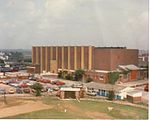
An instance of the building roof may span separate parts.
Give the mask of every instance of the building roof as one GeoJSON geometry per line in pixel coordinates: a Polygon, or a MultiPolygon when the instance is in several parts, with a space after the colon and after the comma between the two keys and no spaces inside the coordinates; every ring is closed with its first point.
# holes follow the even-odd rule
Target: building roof
{"type": "Polygon", "coordinates": [[[138,90],[134,90],[127,92],[127,94],[133,96],[137,94],[140,94],[141,97],[142,93],[142,92],[138,90]]]}
{"type": "Polygon", "coordinates": [[[95,70],[95,72],[104,73],[108,73],[112,71],[100,70],[95,70]]]}
{"type": "Polygon", "coordinates": [[[86,86],[86,87],[98,89],[105,90],[109,90],[107,91],[113,90],[117,92],[127,87],[123,86],[117,85],[106,84],[93,82],[92,82],[88,83],[83,84],[86,86]]]}
{"type": "Polygon", "coordinates": [[[149,81],[147,80],[137,80],[128,82],[122,84],[122,86],[130,86],[130,87],[134,86],[147,84],[149,81]]]}
{"type": "Polygon", "coordinates": [[[80,91],[80,88],[76,88],[68,87],[62,87],[61,86],[60,91],[80,91]]]}
{"type": "Polygon", "coordinates": [[[132,64],[130,65],[119,65],[119,69],[120,68],[126,71],[131,70],[139,70],[140,68],[132,64]]]}
{"type": "Polygon", "coordinates": [[[126,49],[126,47],[97,47],[95,48],[102,49],[126,49]]]}

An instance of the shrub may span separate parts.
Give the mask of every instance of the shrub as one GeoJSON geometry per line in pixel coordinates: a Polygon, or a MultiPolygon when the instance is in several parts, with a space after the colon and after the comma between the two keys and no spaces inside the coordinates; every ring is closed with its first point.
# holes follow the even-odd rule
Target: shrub
{"type": "Polygon", "coordinates": [[[108,98],[108,100],[113,100],[115,98],[115,94],[114,91],[109,91],[108,98]]]}

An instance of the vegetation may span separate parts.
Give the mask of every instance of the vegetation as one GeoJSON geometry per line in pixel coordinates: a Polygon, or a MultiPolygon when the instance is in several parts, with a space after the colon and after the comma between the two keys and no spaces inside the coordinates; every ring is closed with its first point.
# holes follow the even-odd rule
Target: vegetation
{"type": "Polygon", "coordinates": [[[62,78],[62,71],[59,71],[58,74],[58,78],[62,78]]]}
{"type": "Polygon", "coordinates": [[[40,83],[36,83],[32,85],[31,88],[34,89],[36,94],[34,95],[38,96],[41,96],[41,91],[43,88],[43,87],[40,83]]]}
{"type": "Polygon", "coordinates": [[[22,120],[23,118],[30,119],[39,119],[37,118],[44,119],[67,119],[148,119],[148,110],[146,109],[135,107],[134,106],[122,105],[110,102],[100,101],[81,100],[80,102],[76,101],[60,101],[60,100],[49,97],[46,97],[42,98],[43,103],[48,105],[52,107],[52,108],[47,109],[33,112],[22,114],[14,116],[7,117],[7,119],[9,118],[13,119],[13,118],[17,119],[21,118],[22,120]],[[108,107],[113,107],[113,109],[112,111],[108,111],[108,107]],[[68,111],[64,112],[65,108],[68,111]],[[84,114],[80,114],[83,113],[84,111],[84,114]]]}
{"type": "Polygon", "coordinates": [[[23,53],[19,52],[11,52],[11,56],[9,58],[10,61],[20,62],[23,61],[24,58],[23,53]]]}
{"type": "Polygon", "coordinates": [[[73,80],[73,75],[71,74],[67,74],[65,77],[65,79],[69,80],[73,80]]]}
{"type": "Polygon", "coordinates": [[[119,78],[119,72],[109,72],[108,75],[108,83],[113,84],[111,85],[115,84],[115,83],[119,78]]]}
{"type": "Polygon", "coordinates": [[[4,60],[0,59],[0,63],[4,64],[4,60]]]}
{"type": "Polygon", "coordinates": [[[113,90],[111,91],[109,91],[108,98],[108,100],[114,100],[115,94],[113,90]]]}
{"type": "Polygon", "coordinates": [[[86,80],[86,82],[92,82],[94,80],[92,78],[88,77],[86,80]]]}
{"type": "Polygon", "coordinates": [[[67,74],[68,75],[67,71],[59,71],[58,74],[58,78],[66,79],[67,74]]]}
{"type": "Polygon", "coordinates": [[[68,71],[59,71],[58,74],[58,78],[66,79],[69,80],[73,80],[78,81],[82,80],[84,74],[84,70],[80,69],[79,69],[74,72],[76,73],[71,73],[73,74],[66,72],[68,71]]]}
{"type": "Polygon", "coordinates": [[[76,70],[74,74],[75,78],[73,78],[77,81],[83,80],[82,79],[85,71],[81,69],[77,69],[79,70],[76,70]]]}

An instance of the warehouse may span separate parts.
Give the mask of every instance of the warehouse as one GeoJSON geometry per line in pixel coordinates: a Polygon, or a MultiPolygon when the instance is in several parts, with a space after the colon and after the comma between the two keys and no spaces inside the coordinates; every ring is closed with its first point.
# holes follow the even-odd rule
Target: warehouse
{"type": "Polygon", "coordinates": [[[106,70],[110,71],[115,70],[118,66],[119,65],[125,65],[129,64],[138,65],[138,50],[136,49],[128,49],[124,47],[103,47],[85,46],[33,46],[32,49],[32,64],[33,68],[35,65],[36,69],[35,72],[37,73],[41,73],[44,71],[53,73],[57,73],[59,69],[71,71],[70,70],[82,69],[86,71],[97,70],[106,70]]]}

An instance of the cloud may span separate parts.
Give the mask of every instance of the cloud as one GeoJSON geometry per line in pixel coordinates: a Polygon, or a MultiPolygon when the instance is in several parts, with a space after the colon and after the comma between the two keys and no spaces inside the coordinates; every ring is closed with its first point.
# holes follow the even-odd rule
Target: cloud
{"type": "Polygon", "coordinates": [[[137,48],[148,49],[148,0],[140,1],[142,0],[78,0],[23,0],[1,0],[0,3],[3,6],[0,6],[0,39],[2,40],[0,46],[2,48],[31,48],[32,45],[84,45],[107,46],[126,46],[130,48],[137,48]],[[141,41],[145,41],[144,43],[141,41]],[[12,43],[14,44],[7,44],[12,43]]]}

